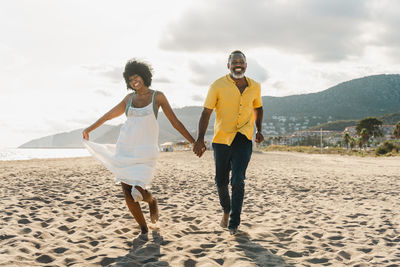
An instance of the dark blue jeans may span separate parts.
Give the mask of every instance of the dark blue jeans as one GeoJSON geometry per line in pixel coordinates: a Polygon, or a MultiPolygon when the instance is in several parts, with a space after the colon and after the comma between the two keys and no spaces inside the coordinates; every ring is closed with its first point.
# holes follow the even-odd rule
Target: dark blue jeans
{"type": "Polygon", "coordinates": [[[244,184],[246,170],[252,154],[252,141],[242,134],[241,133],[237,133],[230,147],[224,144],[212,143],[214,154],[215,166],[216,170],[215,181],[217,187],[220,203],[224,213],[230,213],[229,228],[237,228],[240,223],[240,218],[244,196],[244,190],[245,182],[244,184]],[[230,198],[228,186],[229,184],[229,174],[232,170],[231,180],[230,181],[232,189],[232,201],[230,198]]]}

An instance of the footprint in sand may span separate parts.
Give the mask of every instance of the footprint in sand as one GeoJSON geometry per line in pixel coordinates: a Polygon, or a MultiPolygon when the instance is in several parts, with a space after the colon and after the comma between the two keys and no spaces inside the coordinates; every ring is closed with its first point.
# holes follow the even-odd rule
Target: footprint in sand
{"type": "Polygon", "coordinates": [[[311,258],[313,259],[309,259],[306,261],[314,264],[319,264],[328,263],[329,261],[329,259],[325,258],[311,258]]]}
{"type": "Polygon", "coordinates": [[[60,248],[53,249],[53,253],[54,252],[58,254],[61,254],[68,250],[68,248],[58,247],[60,248]]]}
{"type": "Polygon", "coordinates": [[[51,257],[47,255],[42,255],[37,258],[36,259],[37,262],[42,263],[49,263],[54,261],[55,260],[51,257]]]}
{"type": "Polygon", "coordinates": [[[184,267],[195,267],[197,262],[191,259],[189,259],[184,262],[184,267]]]}
{"type": "Polygon", "coordinates": [[[351,258],[351,254],[347,253],[347,252],[342,250],[342,252],[341,250],[338,254],[343,258],[347,260],[350,260],[351,258]]]}
{"type": "Polygon", "coordinates": [[[285,256],[292,258],[298,258],[304,256],[300,253],[299,253],[292,251],[288,251],[284,253],[284,257],[285,256]]]}
{"type": "Polygon", "coordinates": [[[32,222],[27,219],[20,219],[19,221],[18,219],[18,224],[28,224],[32,222]]]}
{"type": "Polygon", "coordinates": [[[212,248],[216,246],[216,244],[209,243],[211,244],[201,244],[200,247],[205,249],[208,248],[212,248]]]}

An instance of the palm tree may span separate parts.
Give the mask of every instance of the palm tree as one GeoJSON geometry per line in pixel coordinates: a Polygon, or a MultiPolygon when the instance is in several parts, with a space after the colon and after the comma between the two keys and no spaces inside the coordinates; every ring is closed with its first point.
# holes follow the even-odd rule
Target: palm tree
{"type": "Polygon", "coordinates": [[[367,129],[365,128],[364,128],[360,131],[360,135],[359,133],[361,140],[362,138],[362,143],[366,146],[367,146],[370,136],[370,135],[367,129]]]}
{"type": "Polygon", "coordinates": [[[355,147],[356,143],[356,141],[352,136],[349,143],[350,143],[350,146],[351,150],[355,147]]]}
{"type": "Polygon", "coordinates": [[[361,150],[361,149],[363,145],[363,141],[361,137],[359,137],[356,141],[357,144],[360,150],[361,150]]]}
{"type": "Polygon", "coordinates": [[[398,139],[400,138],[400,122],[398,122],[394,127],[394,128],[392,133],[395,138],[398,139]]]}
{"type": "Polygon", "coordinates": [[[343,136],[342,140],[345,145],[346,145],[347,150],[349,149],[349,145],[351,138],[350,134],[347,132],[343,135],[343,136]]]}
{"type": "Polygon", "coordinates": [[[382,126],[383,122],[380,120],[374,117],[368,117],[364,119],[359,121],[356,125],[356,130],[358,135],[360,135],[362,130],[362,129],[366,129],[370,138],[372,136],[374,137],[378,137],[383,136],[382,126]]]}

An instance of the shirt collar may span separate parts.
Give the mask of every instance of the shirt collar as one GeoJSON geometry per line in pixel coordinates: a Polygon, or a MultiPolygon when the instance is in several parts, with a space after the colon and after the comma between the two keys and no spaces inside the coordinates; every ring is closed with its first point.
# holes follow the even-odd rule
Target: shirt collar
{"type": "MultiPolygon", "coordinates": [[[[230,74],[227,74],[226,76],[228,80],[229,82],[230,80],[230,82],[235,84],[235,81],[231,78],[230,74]]],[[[251,82],[249,78],[246,76],[245,77],[247,81],[248,87],[252,86],[251,85],[251,82]]]]}

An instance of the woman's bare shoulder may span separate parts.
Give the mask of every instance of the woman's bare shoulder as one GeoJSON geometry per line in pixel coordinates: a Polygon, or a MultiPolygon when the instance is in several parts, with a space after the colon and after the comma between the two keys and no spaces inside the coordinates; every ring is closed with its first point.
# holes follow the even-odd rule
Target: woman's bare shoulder
{"type": "Polygon", "coordinates": [[[129,93],[124,97],[122,101],[127,102],[129,99],[134,93],[135,92],[130,92],[132,93],[129,93]]]}
{"type": "Polygon", "coordinates": [[[157,100],[157,98],[160,99],[164,99],[166,97],[164,93],[162,91],[156,90],[156,95],[155,96],[157,100]]]}

